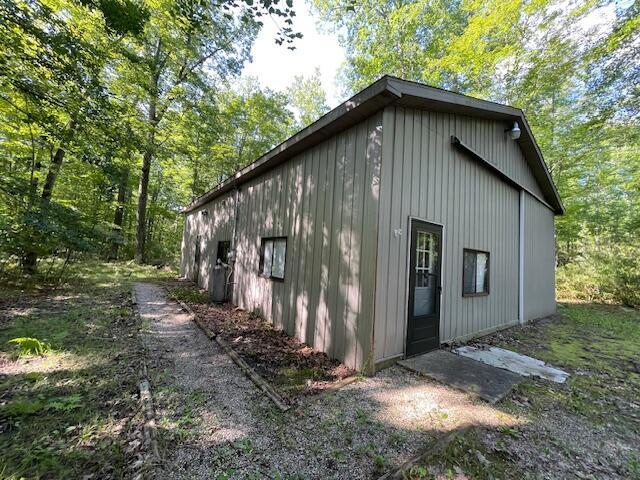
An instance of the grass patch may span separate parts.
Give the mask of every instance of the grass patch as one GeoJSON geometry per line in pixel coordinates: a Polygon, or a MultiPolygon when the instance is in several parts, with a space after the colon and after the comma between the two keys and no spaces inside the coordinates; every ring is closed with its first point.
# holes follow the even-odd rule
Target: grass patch
{"type": "Polygon", "coordinates": [[[502,334],[494,344],[539,358],[552,365],[567,370],[571,375],[564,386],[529,380],[517,389],[531,400],[534,411],[545,409],[552,404],[581,415],[598,424],[613,422],[615,428],[626,430],[636,428],[637,393],[640,389],[640,311],[619,306],[578,303],[561,304],[559,310],[560,314],[553,321],[534,324],[502,334]]]}
{"type": "Polygon", "coordinates": [[[121,478],[130,476],[128,469],[134,453],[129,446],[131,435],[136,427],[138,374],[140,363],[139,325],[131,304],[131,285],[135,280],[163,278],[169,273],[131,263],[92,263],[72,265],[72,276],[60,285],[52,286],[4,284],[0,291],[0,354],[3,358],[0,389],[3,393],[3,404],[0,408],[0,477],[5,478],[77,478],[91,474],[98,478],[121,478]],[[45,348],[30,340],[17,342],[25,354],[38,354],[27,358],[16,357],[16,345],[8,342],[16,338],[37,339],[45,348]]]}
{"type": "Polygon", "coordinates": [[[471,430],[463,433],[455,434],[442,448],[437,449],[420,463],[413,466],[403,474],[403,478],[414,480],[437,478],[466,478],[482,480],[492,480],[498,478],[523,478],[524,472],[520,471],[519,467],[506,451],[488,447],[481,439],[480,431],[471,430]]]}
{"type": "Polygon", "coordinates": [[[190,286],[178,286],[170,288],[171,293],[175,298],[188,304],[193,303],[209,303],[209,295],[206,291],[197,289],[197,288],[190,286]]]}

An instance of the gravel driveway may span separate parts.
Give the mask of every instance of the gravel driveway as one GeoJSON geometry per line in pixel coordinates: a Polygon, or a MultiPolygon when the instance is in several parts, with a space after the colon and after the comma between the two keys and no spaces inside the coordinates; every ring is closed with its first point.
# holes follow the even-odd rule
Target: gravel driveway
{"type": "Polygon", "coordinates": [[[145,340],[150,351],[150,374],[164,457],[160,478],[260,478],[355,479],[376,478],[426,448],[443,434],[472,424],[493,427],[519,424],[520,420],[466,394],[422,378],[399,367],[386,369],[372,378],[365,378],[328,395],[312,398],[302,406],[285,413],[279,412],[214,342],[210,341],[175,303],[167,299],[164,290],[160,286],[140,283],[135,286],[140,313],[147,326],[145,340]]]}

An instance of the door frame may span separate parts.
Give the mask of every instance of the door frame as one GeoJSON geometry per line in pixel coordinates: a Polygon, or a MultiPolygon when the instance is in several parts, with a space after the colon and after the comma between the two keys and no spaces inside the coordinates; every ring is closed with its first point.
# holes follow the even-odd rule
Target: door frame
{"type": "Polygon", "coordinates": [[[409,320],[410,277],[411,271],[411,250],[412,224],[414,220],[438,226],[442,228],[441,239],[441,249],[440,282],[442,287],[439,293],[440,294],[438,334],[438,340],[439,346],[441,336],[443,312],[443,292],[445,283],[446,273],[444,267],[446,228],[445,224],[422,217],[409,215],[407,221],[406,257],[405,274],[405,287],[404,306],[406,310],[403,335],[404,340],[403,345],[403,358],[407,358],[407,347],[409,320]]]}

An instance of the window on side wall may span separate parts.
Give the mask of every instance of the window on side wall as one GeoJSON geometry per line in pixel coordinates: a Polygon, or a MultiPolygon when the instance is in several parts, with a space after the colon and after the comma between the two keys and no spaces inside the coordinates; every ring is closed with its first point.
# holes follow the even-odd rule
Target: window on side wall
{"type": "Polygon", "coordinates": [[[463,249],[463,296],[481,296],[489,294],[490,253],[471,249],[463,249]]]}
{"type": "Polygon", "coordinates": [[[286,256],[287,237],[261,238],[259,271],[262,276],[276,280],[284,280],[286,256]]]}

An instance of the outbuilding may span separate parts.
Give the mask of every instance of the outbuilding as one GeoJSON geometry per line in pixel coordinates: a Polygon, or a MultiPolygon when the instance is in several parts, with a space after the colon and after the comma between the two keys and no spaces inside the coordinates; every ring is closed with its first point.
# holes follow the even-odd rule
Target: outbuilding
{"type": "Polygon", "coordinates": [[[227,288],[230,302],[265,317],[277,327],[352,367],[370,372],[401,358],[439,348],[442,343],[469,339],[555,312],[555,261],[554,216],[563,213],[563,205],[522,110],[391,77],[386,75],[187,206],[181,255],[181,274],[212,290],[218,257],[233,268],[227,288]]]}

